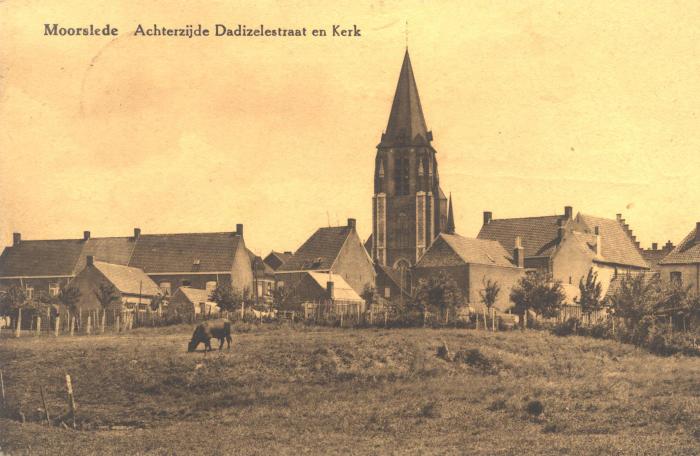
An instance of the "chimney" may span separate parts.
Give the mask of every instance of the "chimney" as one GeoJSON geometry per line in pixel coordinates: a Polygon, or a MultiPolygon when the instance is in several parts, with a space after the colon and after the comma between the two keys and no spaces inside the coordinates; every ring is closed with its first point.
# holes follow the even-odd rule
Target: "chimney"
{"type": "Polygon", "coordinates": [[[488,211],[484,211],[483,214],[483,225],[485,225],[489,224],[492,219],[492,212],[488,211]]]}
{"type": "Polygon", "coordinates": [[[564,238],[565,230],[565,223],[563,219],[559,219],[557,223],[558,227],[557,233],[557,237],[560,241],[564,238]]]}
{"type": "Polygon", "coordinates": [[[616,219],[618,222],[622,221],[622,214],[618,213],[617,215],[616,213],[616,219]]]}
{"type": "Polygon", "coordinates": [[[602,257],[602,239],[600,233],[599,227],[595,225],[594,231],[596,238],[596,256],[600,257],[601,255],[602,257]]]}
{"type": "Polygon", "coordinates": [[[565,211],[564,214],[566,219],[572,219],[573,215],[573,210],[572,206],[565,206],[564,211],[565,211]]]}
{"type": "Polygon", "coordinates": [[[524,262],[525,258],[524,251],[521,240],[520,236],[516,236],[515,240],[515,244],[513,253],[513,257],[516,265],[520,268],[524,268],[524,262]]]}
{"type": "Polygon", "coordinates": [[[135,240],[138,239],[139,239],[141,233],[141,229],[139,228],[134,228],[134,236],[133,236],[135,240]]]}
{"type": "Polygon", "coordinates": [[[348,218],[347,221],[347,225],[348,227],[353,229],[353,231],[356,227],[356,219],[352,218],[348,218]]]}
{"type": "Polygon", "coordinates": [[[658,243],[654,242],[653,244],[652,242],[652,250],[656,251],[658,248],[658,243]]]}
{"type": "Polygon", "coordinates": [[[90,231],[84,231],[83,234],[83,240],[86,241],[90,239],[91,235],[90,231]]]}
{"type": "Polygon", "coordinates": [[[88,266],[89,267],[94,265],[94,256],[90,255],[89,254],[86,258],[86,266],[88,266]]]}
{"type": "Polygon", "coordinates": [[[19,233],[15,232],[14,234],[13,232],[13,246],[18,246],[21,242],[21,233],[19,233]]]}
{"type": "Polygon", "coordinates": [[[696,222],[695,240],[695,242],[700,242],[700,222],[696,222]]]}
{"type": "Polygon", "coordinates": [[[243,224],[236,224],[236,230],[235,234],[238,236],[243,237],[243,224]]]}
{"type": "Polygon", "coordinates": [[[327,289],[328,299],[333,300],[334,298],[334,282],[331,280],[330,279],[327,283],[327,289]]]}

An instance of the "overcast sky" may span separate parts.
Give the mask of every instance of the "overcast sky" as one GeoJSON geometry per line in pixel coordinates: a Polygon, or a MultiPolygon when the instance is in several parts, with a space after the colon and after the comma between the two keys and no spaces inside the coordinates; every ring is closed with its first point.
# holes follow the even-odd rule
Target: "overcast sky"
{"type": "Polygon", "coordinates": [[[464,236],[477,236],[484,210],[492,210],[495,218],[557,214],[568,204],[577,212],[613,218],[622,212],[644,245],[669,239],[677,243],[700,219],[700,126],[697,115],[700,108],[700,2],[682,2],[460,2],[327,2],[259,1],[215,6],[212,2],[152,3],[40,2],[0,2],[0,245],[11,244],[12,231],[20,231],[24,239],[81,237],[84,229],[96,236],[128,236],[137,225],[144,233],[233,231],[237,222],[245,224],[247,245],[258,253],[296,249],[316,228],[356,218],[362,238],[370,235],[373,164],[377,144],[386,125],[405,46],[405,24],[408,20],[409,48],[426,120],[435,138],[442,189],[453,194],[457,231],[464,236]],[[358,24],[362,38],[148,38],[131,36],[138,24],[174,27],[200,23],[212,29],[215,23],[317,28],[358,24]],[[109,23],[120,29],[120,37],[44,37],[44,22],[71,26],[109,23]]]}

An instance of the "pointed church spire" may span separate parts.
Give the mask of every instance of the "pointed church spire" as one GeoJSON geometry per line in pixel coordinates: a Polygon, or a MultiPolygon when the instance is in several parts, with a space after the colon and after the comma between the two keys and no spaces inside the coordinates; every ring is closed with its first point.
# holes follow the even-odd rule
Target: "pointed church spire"
{"type": "Polygon", "coordinates": [[[453,212],[451,194],[450,192],[449,199],[448,208],[448,212],[446,228],[446,233],[449,234],[454,234],[455,232],[455,226],[453,212]]]}
{"type": "Polygon", "coordinates": [[[386,131],[382,138],[381,145],[386,147],[395,146],[427,145],[432,139],[432,135],[427,129],[409,56],[407,48],[405,53],[386,131]]]}

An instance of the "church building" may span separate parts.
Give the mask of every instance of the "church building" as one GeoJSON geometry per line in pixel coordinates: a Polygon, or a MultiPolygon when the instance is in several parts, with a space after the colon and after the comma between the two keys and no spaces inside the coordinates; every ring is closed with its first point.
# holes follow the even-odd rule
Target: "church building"
{"type": "Polygon", "coordinates": [[[371,255],[376,264],[400,271],[408,271],[428,249],[439,233],[446,231],[448,222],[448,201],[440,187],[436,151],[431,144],[433,137],[426,125],[408,51],[405,54],[387,126],[377,147],[374,178],[374,194],[372,203],[373,225],[371,240],[371,255]]]}

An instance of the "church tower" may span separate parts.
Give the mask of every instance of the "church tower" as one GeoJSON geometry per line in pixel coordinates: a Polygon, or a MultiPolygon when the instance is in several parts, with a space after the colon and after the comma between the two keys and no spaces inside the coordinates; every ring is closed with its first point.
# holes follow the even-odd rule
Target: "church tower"
{"type": "Polygon", "coordinates": [[[432,132],[427,129],[409,56],[406,50],[386,129],[377,148],[374,178],[372,251],[372,257],[377,263],[397,269],[405,269],[413,265],[427,249],[438,234],[447,228],[447,199],[440,188],[436,152],[432,145],[432,132]]]}

